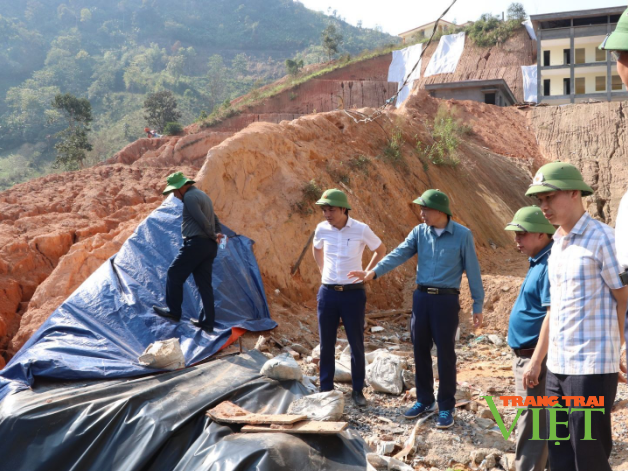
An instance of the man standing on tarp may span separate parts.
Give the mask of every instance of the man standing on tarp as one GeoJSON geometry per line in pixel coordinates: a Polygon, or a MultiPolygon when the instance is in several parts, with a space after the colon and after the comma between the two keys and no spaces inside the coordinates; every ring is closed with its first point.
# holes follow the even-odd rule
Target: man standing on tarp
{"type": "Polygon", "coordinates": [[[180,171],[167,176],[167,186],[163,192],[164,196],[171,193],[183,202],[182,227],[183,244],[177,256],[168,269],[166,287],[166,301],[167,307],[153,306],[154,311],[159,315],[178,322],[181,318],[181,307],[183,300],[183,286],[188,277],[192,274],[200,294],[203,306],[198,319],[191,319],[192,323],[209,333],[213,332],[215,318],[214,297],[212,285],[212,273],[213,261],[217,255],[218,245],[223,236],[220,232],[221,228],[218,217],[214,213],[212,201],[203,191],[193,186],[196,181],[186,178],[180,171]]]}
{"type": "MultiPolygon", "coordinates": [[[[542,352],[536,350],[537,343],[545,343],[548,334],[549,326],[546,315],[551,305],[550,288],[548,273],[548,259],[553,243],[551,236],[555,233],[555,228],[546,218],[538,206],[522,207],[504,230],[515,232],[515,242],[520,252],[529,257],[529,269],[510,314],[508,334],[508,343],[514,352],[513,367],[515,382],[515,395],[523,397],[532,396],[544,396],[547,370],[544,352],[537,364],[540,369],[536,374],[538,384],[524,383],[523,376],[528,366],[542,352]]],[[[544,410],[538,415],[539,421],[536,425],[540,430],[541,440],[533,440],[534,416],[527,406],[522,412],[517,424],[515,471],[545,471],[548,458],[547,432],[546,427],[547,415],[544,410]]]]}
{"type": "MultiPolygon", "coordinates": [[[[621,16],[614,31],[605,38],[604,42],[600,45],[600,49],[610,51],[613,61],[616,61],[616,69],[624,85],[628,88],[628,8],[621,16]]],[[[622,199],[618,210],[615,231],[616,248],[618,260],[621,267],[620,279],[624,286],[628,285],[628,192],[626,192],[622,199]]],[[[626,314],[625,330],[624,335],[628,344],[628,310],[626,314]]],[[[628,350],[626,353],[626,361],[628,364],[628,350]]]]}
{"type": "Polygon", "coordinates": [[[381,241],[366,224],[352,219],[348,214],[351,209],[346,194],[339,189],[331,189],[324,192],[316,204],[321,206],[326,220],[317,225],[313,241],[313,255],[322,276],[322,284],[317,295],[320,345],[320,392],[333,390],[333,383],[335,371],[335,347],[339,321],[342,319],[351,351],[352,399],[360,407],[367,406],[367,401],[362,392],[365,376],[364,330],[366,298],[364,283],[353,283],[347,276],[351,270],[362,270],[362,255],[366,245],[374,254],[367,268],[368,270],[384,257],[386,249],[381,241]]]}
{"type": "Polygon", "coordinates": [[[382,276],[414,256],[418,254],[416,281],[417,287],[413,294],[413,302],[411,324],[411,335],[414,348],[417,403],[404,414],[406,418],[411,419],[436,409],[431,351],[434,342],[437,348],[439,381],[438,402],[439,413],[436,428],[448,428],[454,425],[456,382],[456,363],[455,340],[459,319],[459,297],[462,274],[466,272],[473,301],[473,320],[475,328],[482,326],[484,291],[472,234],[469,229],[451,220],[452,213],[450,209],[448,196],[440,190],[429,189],[413,202],[421,207],[421,217],[425,223],[415,226],[406,239],[371,270],[350,272],[349,277],[368,281],[382,276]]]}

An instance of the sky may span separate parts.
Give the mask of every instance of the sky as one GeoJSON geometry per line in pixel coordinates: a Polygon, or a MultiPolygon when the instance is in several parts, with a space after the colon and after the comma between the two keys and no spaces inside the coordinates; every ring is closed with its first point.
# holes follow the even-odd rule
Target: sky
{"type": "MultiPolygon", "coordinates": [[[[383,1],[369,0],[298,0],[308,8],[326,13],[329,7],[349,23],[355,25],[361,20],[364,27],[374,28],[377,24],[382,27],[383,31],[395,35],[436,20],[453,0],[387,0],[383,1]]],[[[615,0],[598,0],[594,2],[582,0],[519,0],[529,15],[620,6],[625,6],[628,2],[615,0]]],[[[475,21],[484,13],[490,13],[501,16],[501,11],[505,13],[512,0],[458,0],[444,19],[450,22],[454,20],[459,24],[468,21],[475,21]]]]}

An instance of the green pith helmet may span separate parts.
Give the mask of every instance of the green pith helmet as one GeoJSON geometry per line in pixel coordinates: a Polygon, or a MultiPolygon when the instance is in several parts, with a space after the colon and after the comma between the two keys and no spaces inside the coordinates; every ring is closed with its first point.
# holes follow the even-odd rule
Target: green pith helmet
{"type": "Polygon", "coordinates": [[[588,196],[593,194],[593,189],[588,185],[584,181],[581,173],[574,165],[558,161],[547,164],[541,167],[537,172],[532,183],[526,193],[526,196],[531,196],[540,193],[564,190],[580,190],[583,196],[588,196]]]}
{"type": "Polygon", "coordinates": [[[554,234],[555,230],[554,226],[548,221],[541,210],[538,206],[530,206],[519,209],[515,214],[512,221],[505,226],[505,230],[510,231],[520,231],[524,232],[554,234]]]}
{"type": "Polygon", "coordinates": [[[348,209],[352,209],[348,202],[348,198],[344,192],[338,189],[329,189],[324,192],[319,200],[314,204],[321,205],[327,205],[335,207],[340,207],[348,209]]]}
{"type": "Polygon", "coordinates": [[[440,211],[452,217],[452,214],[449,205],[449,199],[447,195],[441,191],[437,189],[431,189],[426,191],[419,197],[415,200],[413,202],[421,206],[423,206],[440,211]]]}
{"type": "Polygon", "coordinates": [[[628,51],[628,8],[621,16],[614,31],[609,35],[607,36],[599,47],[599,49],[608,50],[628,51]]]}
{"type": "Polygon", "coordinates": [[[182,187],[187,183],[196,183],[193,180],[186,178],[182,172],[175,172],[167,177],[167,186],[162,193],[164,195],[182,187]]]}

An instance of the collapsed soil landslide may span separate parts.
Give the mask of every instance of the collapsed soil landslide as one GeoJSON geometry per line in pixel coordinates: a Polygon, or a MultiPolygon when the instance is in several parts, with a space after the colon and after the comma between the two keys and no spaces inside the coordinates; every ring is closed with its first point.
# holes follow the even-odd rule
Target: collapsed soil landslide
{"type": "MultiPolygon", "coordinates": [[[[309,198],[312,188],[340,187],[348,193],[353,208],[351,216],[369,224],[391,251],[420,220],[418,208],[411,201],[428,188],[440,188],[450,196],[455,220],[473,230],[486,292],[485,327],[475,333],[470,325],[471,301],[467,285],[463,283],[459,380],[475,391],[513,391],[509,348],[474,342],[483,334],[497,334],[505,338],[510,310],[527,269],[527,259],[516,252],[511,238],[502,228],[518,208],[533,203],[523,195],[538,165],[558,158],[576,163],[597,191],[586,203],[592,215],[612,224],[628,179],[623,108],[621,102],[519,110],[471,102],[441,101],[417,90],[398,111],[390,106],[377,120],[363,124],[338,106],[377,106],[390,89],[383,76],[385,58],[373,58],[371,72],[355,64],[350,71],[335,71],[317,83],[301,88],[301,96],[291,98],[288,90],[275,102],[227,120],[225,125],[207,129],[191,125],[183,136],[135,141],[102,165],[80,171],[37,178],[0,194],[0,367],[11,358],[63,300],[124,243],[142,219],[161,203],[165,176],[178,170],[195,177],[198,186],[210,195],[221,218],[230,228],[255,240],[255,249],[272,315],[280,323],[274,337],[314,345],[318,342],[314,300],[320,277],[308,250],[297,268],[296,264],[321,216],[309,198]],[[439,106],[447,108],[472,129],[460,139],[457,167],[435,166],[419,149],[433,143],[430,127],[439,106]],[[393,136],[399,136],[397,157],[386,156],[393,136]],[[358,85],[369,92],[357,98],[352,93],[358,85]],[[284,115],[278,102],[293,106],[284,115]],[[341,85],[360,80],[372,84],[341,85]]],[[[467,438],[457,441],[455,431],[426,433],[421,450],[425,459],[415,465],[443,469],[451,462],[468,462],[468,454],[479,447],[498,447],[501,452],[512,451],[512,443],[486,439],[475,428],[475,411],[459,420],[467,438]]],[[[409,308],[416,264],[415,258],[368,287],[368,310],[409,308]]],[[[384,430],[407,404],[400,398],[368,393],[374,413],[386,418],[367,426],[356,410],[348,409],[349,421],[374,438],[391,435],[384,430]]],[[[517,96],[522,90],[516,64],[505,61],[508,54],[494,48],[483,55],[491,75],[479,75],[476,63],[463,54],[464,78],[505,78],[517,96]]],[[[409,339],[404,335],[406,317],[375,323],[386,328],[385,337],[402,339],[403,350],[410,351],[409,339]]],[[[615,470],[628,463],[625,426],[616,430],[615,470]]],[[[526,41],[517,52],[530,60],[532,52],[526,41]]],[[[368,335],[371,344],[383,341],[381,336],[368,335]]],[[[373,108],[361,108],[361,113],[372,114],[373,108]]],[[[423,68],[434,49],[429,47],[423,68]]],[[[617,417],[627,419],[623,409],[617,417]]]]}

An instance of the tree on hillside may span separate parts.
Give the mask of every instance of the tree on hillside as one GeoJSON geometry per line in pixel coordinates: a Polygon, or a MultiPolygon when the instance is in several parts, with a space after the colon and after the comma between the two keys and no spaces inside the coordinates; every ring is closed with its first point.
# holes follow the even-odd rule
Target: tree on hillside
{"type": "Polygon", "coordinates": [[[322,45],[327,54],[330,62],[333,55],[337,53],[339,47],[343,41],[343,36],[338,32],[333,24],[330,24],[323,30],[322,35],[322,45]]]}
{"type": "Polygon", "coordinates": [[[208,71],[207,75],[208,79],[208,85],[210,96],[210,104],[212,109],[224,100],[223,96],[226,89],[226,77],[227,69],[221,56],[217,54],[210,56],[208,63],[208,71]]]}
{"type": "Polygon", "coordinates": [[[285,63],[286,71],[292,76],[297,76],[303,67],[305,62],[301,59],[286,59],[285,63]]]}
{"type": "Polygon", "coordinates": [[[172,92],[167,90],[149,94],[144,102],[145,118],[148,124],[159,132],[163,132],[167,123],[172,122],[177,122],[181,117],[181,113],[177,111],[177,102],[172,92]]]}
{"type": "Polygon", "coordinates": [[[527,18],[527,14],[524,7],[521,3],[514,2],[509,5],[507,12],[507,18],[510,20],[516,20],[519,22],[524,22],[527,18]]]}
{"type": "Polygon", "coordinates": [[[83,168],[86,156],[86,152],[92,150],[92,145],[88,142],[87,134],[90,130],[89,124],[92,122],[91,103],[86,98],[78,98],[71,94],[67,93],[65,94],[57,94],[50,105],[57,110],[67,119],[68,127],[54,136],[60,139],[55,145],[56,153],[56,157],[53,167],[58,168],[62,165],[68,169],[83,168]]]}

